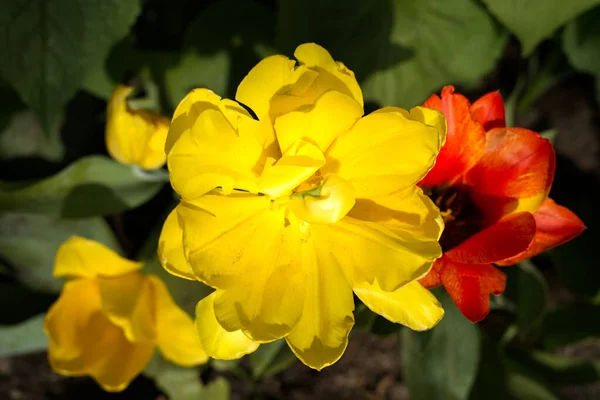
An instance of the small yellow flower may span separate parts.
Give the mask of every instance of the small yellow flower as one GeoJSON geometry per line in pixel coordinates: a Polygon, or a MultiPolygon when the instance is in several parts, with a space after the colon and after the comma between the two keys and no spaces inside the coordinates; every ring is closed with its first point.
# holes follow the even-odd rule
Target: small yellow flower
{"type": "Polygon", "coordinates": [[[180,365],[189,366],[205,363],[208,358],[200,343],[191,317],[176,305],[163,282],[157,277],[140,273],[142,264],[124,259],[106,247],[94,241],[74,236],[61,245],[56,256],[54,277],[75,278],[66,282],[59,298],[49,311],[45,321],[45,331],[49,338],[49,363],[56,372],[65,375],[90,375],[107,391],[121,391],[143,370],[150,360],[157,345],[165,358],[180,365]]]}
{"type": "MultiPolygon", "coordinates": [[[[353,73],[317,44],[303,44],[296,49],[297,62],[280,55],[265,58],[242,80],[235,98],[255,112],[257,120],[235,101],[223,99],[205,88],[190,92],[176,108],[165,147],[172,185],[183,200],[166,220],[159,243],[159,256],[165,269],[180,277],[200,280],[217,290],[197,305],[196,315],[197,325],[209,320],[231,333],[241,333],[259,344],[284,337],[295,354],[309,367],[320,369],[337,361],[345,350],[353,323],[353,292],[373,311],[416,330],[430,329],[443,317],[443,310],[435,297],[417,282],[442,253],[438,242],[443,226],[439,211],[416,185],[432,167],[445,138],[446,124],[442,113],[420,107],[409,110],[389,107],[363,117],[363,96],[353,73]]],[[[235,357],[231,341],[220,347],[217,338],[199,328],[201,340],[211,357],[235,357]]],[[[238,357],[250,349],[243,342],[238,357]]]]}
{"type": "Polygon", "coordinates": [[[127,103],[127,98],[133,90],[131,86],[117,85],[114,89],[107,110],[106,137],[105,135],[107,149],[111,157],[123,164],[130,165],[136,165],[146,170],[158,169],[165,164],[166,158],[164,147],[169,127],[169,120],[159,114],[142,110],[133,110],[127,103]]]}

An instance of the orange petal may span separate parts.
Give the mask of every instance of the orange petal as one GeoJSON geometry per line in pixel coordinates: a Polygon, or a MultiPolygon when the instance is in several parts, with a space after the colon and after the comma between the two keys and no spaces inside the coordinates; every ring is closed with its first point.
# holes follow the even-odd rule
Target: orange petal
{"type": "Polygon", "coordinates": [[[485,144],[485,133],[483,127],[471,117],[469,101],[463,95],[454,93],[454,87],[446,86],[442,91],[441,99],[435,95],[431,97],[424,103],[424,107],[433,108],[443,112],[447,122],[447,132],[446,141],[437,158],[435,166],[419,184],[421,186],[437,186],[442,184],[454,182],[466,173],[477,161],[483,152],[485,144]]]}
{"type": "Polygon", "coordinates": [[[474,192],[474,197],[480,207],[487,211],[490,207],[488,197],[503,199],[525,199],[539,197],[539,203],[530,206],[535,209],[521,210],[534,212],[541,203],[549,190],[553,180],[555,167],[555,155],[551,143],[536,132],[520,128],[496,128],[487,133],[484,153],[480,160],[467,174],[467,182],[474,192]],[[477,201],[478,196],[485,199],[477,201]]]}
{"type": "Polygon", "coordinates": [[[513,256],[527,249],[532,241],[536,230],[536,225],[535,220],[532,214],[527,212],[523,212],[510,215],[472,236],[457,246],[445,252],[445,256],[456,262],[465,263],[473,263],[482,264],[500,261],[513,256]]]}
{"type": "Polygon", "coordinates": [[[586,228],[582,221],[571,211],[565,207],[558,205],[550,198],[546,198],[537,212],[533,213],[536,223],[536,232],[532,242],[527,250],[513,257],[498,262],[499,265],[511,265],[517,263],[534,256],[548,249],[558,246],[571,240],[580,234],[586,228]]]}
{"type": "Polygon", "coordinates": [[[443,268],[443,263],[444,257],[442,257],[436,260],[435,260],[431,269],[427,275],[419,280],[419,283],[428,289],[431,289],[441,285],[441,272],[443,268]]]}
{"type": "Polygon", "coordinates": [[[498,91],[494,91],[483,96],[472,104],[470,109],[472,118],[480,123],[486,131],[488,131],[494,128],[501,128],[506,126],[505,117],[505,109],[502,97],[498,91]]]}
{"type": "Polygon", "coordinates": [[[441,276],[442,282],[448,293],[462,313],[472,322],[476,322],[480,321],[486,317],[490,310],[490,294],[498,296],[505,290],[506,282],[506,277],[504,273],[490,264],[464,264],[445,259],[444,266],[441,276]]]}

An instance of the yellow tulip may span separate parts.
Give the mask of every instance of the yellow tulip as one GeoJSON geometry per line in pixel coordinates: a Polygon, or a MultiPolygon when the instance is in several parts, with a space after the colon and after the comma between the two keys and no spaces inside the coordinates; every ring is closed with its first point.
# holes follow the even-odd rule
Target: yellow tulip
{"type": "Polygon", "coordinates": [[[61,374],[73,376],[90,375],[107,391],[122,391],[145,368],[157,347],[165,358],[177,364],[191,366],[205,363],[209,358],[199,342],[192,318],[175,304],[164,283],[158,277],[141,273],[142,264],[124,259],[106,247],[94,241],[75,236],[61,245],[56,256],[54,277],[74,278],[66,282],[59,298],[49,311],[45,320],[45,331],[49,338],[49,361],[52,369],[61,374]]]}
{"type": "Polygon", "coordinates": [[[105,137],[107,149],[111,157],[123,164],[130,165],[135,165],[148,170],[157,169],[165,165],[166,159],[164,148],[169,127],[169,120],[159,114],[142,110],[134,110],[127,103],[127,98],[133,90],[131,86],[117,85],[114,89],[107,110],[107,117],[105,137]]]}
{"type": "MultiPolygon", "coordinates": [[[[353,323],[353,292],[373,311],[418,331],[431,328],[443,317],[443,310],[436,298],[416,281],[425,275],[442,252],[438,242],[443,226],[439,211],[416,185],[432,167],[445,138],[446,123],[442,113],[419,106],[409,111],[391,106],[363,117],[363,97],[353,73],[317,44],[303,44],[295,50],[296,61],[280,55],[264,58],[241,82],[235,99],[252,110],[258,120],[235,101],[223,99],[205,88],[191,91],[176,108],[166,144],[167,159],[172,185],[183,199],[165,222],[159,243],[159,257],[166,270],[183,278],[199,280],[217,289],[214,294],[199,303],[196,310],[196,324],[217,324],[230,333],[262,344],[284,337],[301,362],[319,370],[337,361],[345,350],[353,323]]],[[[230,340],[222,345],[212,332],[198,331],[209,355],[218,358],[236,358],[250,350],[243,340],[238,353],[230,340]]]]}

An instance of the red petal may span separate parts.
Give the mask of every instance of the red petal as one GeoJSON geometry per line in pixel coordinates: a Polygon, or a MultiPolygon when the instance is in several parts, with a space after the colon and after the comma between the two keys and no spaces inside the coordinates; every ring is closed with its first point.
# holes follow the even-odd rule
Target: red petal
{"type": "Polygon", "coordinates": [[[440,273],[443,267],[443,263],[442,258],[436,260],[433,264],[432,268],[427,275],[418,281],[425,287],[429,289],[436,287],[441,285],[441,280],[440,273]]]}
{"type": "Polygon", "coordinates": [[[481,123],[486,131],[488,131],[494,128],[506,127],[505,116],[505,109],[502,97],[498,90],[485,95],[472,104],[470,108],[473,119],[481,123]]]}
{"type": "Polygon", "coordinates": [[[533,214],[526,212],[509,214],[508,216],[472,236],[457,246],[445,252],[445,256],[457,262],[482,264],[500,261],[518,254],[524,251],[528,248],[534,237],[536,230],[536,224],[533,214]]]}
{"type": "Polygon", "coordinates": [[[555,155],[551,143],[536,132],[520,128],[496,128],[487,133],[484,153],[475,166],[467,173],[467,182],[474,191],[482,195],[510,198],[528,198],[548,191],[553,181],[555,166],[555,155]]]}
{"type": "Polygon", "coordinates": [[[486,317],[490,310],[490,294],[498,296],[505,290],[506,284],[506,277],[504,273],[490,264],[467,264],[457,263],[450,260],[445,260],[443,271],[441,276],[443,285],[448,293],[462,313],[472,322],[476,322],[480,321],[486,317]]]}
{"type": "Polygon", "coordinates": [[[585,230],[585,226],[581,220],[571,211],[565,207],[558,205],[551,199],[547,198],[543,203],[537,212],[533,213],[536,223],[536,232],[533,241],[527,250],[513,257],[498,262],[499,265],[511,265],[532,257],[546,250],[570,241],[585,230]]]}
{"type": "Polygon", "coordinates": [[[436,186],[453,182],[462,177],[477,161],[483,151],[485,143],[485,133],[482,126],[471,118],[469,101],[462,94],[455,94],[453,86],[445,86],[442,91],[441,99],[435,95],[431,96],[423,105],[441,111],[445,114],[448,129],[445,143],[438,156],[434,167],[420,183],[421,186],[436,186]]]}

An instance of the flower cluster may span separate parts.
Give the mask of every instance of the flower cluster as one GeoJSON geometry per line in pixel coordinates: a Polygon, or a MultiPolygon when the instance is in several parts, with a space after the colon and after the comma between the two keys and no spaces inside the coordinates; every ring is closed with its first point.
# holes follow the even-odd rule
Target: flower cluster
{"type": "Polygon", "coordinates": [[[106,138],[109,153],[119,162],[153,170],[167,163],[172,186],[181,200],[164,222],[157,252],[164,269],[181,278],[200,281],[216,290],[196,304],[196,322],[175,304],[162,280],[140,273],[141,264],[126,260],[96,242],[74,236],[62,245],[56,257],[55,277],[72,277],[46,318],[50,363],[55,370],[66,375],[90,375],[109,391],[122,390],[148,363],[156,346],[169,361],[189,366],[206,362],[208,358],[237,359],[256,350],[260,344],[284,338],[297,357],[308,366],[319,370],[336,362],[345,351],[354,321],[354,295],[375,313],[415,330],[429,330],[441,320],[445,311],[428,289],[442,284],[464,315],[476,323],[490,312],[490,294],[501,295],[507,279],[498,266],[512,265],[574,238],[586,227],[572,212],[549,199],[556,159],[550,142],[531,130],[505,127],[504,104],[498,92],[489,93],[472,104],[450,86],[412,110],[388,106],[364,116],[363,94],[352,72],[317,44],[303,44],[295,50],[296,61],[280,55],[268,57],[255,66],[240,84],[234,100],[223,99],[208,89],[194,89],[180,102],[170,123],[159,115],[131,109],[125,101],[133,88],[118,85],[108,107],[106,138]]]}

